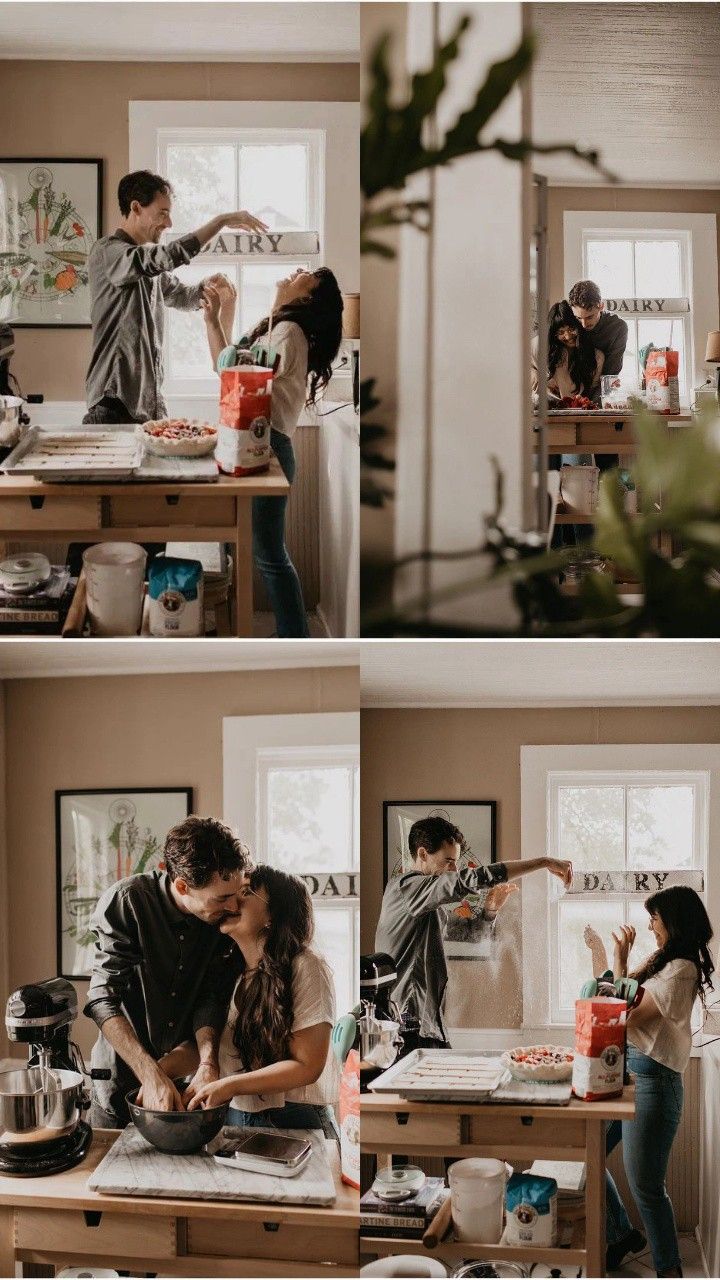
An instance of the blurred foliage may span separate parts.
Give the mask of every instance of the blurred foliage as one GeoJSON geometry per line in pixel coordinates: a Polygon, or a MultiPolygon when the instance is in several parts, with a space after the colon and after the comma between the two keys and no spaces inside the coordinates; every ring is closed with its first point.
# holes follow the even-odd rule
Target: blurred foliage
{"type": "Polygon", "coordinates": [[[570,153],[598,170],[609,182],[615,179],[603,168],[597,150],[585,150],[570,143],[540,145],[525,137],[513,140],[483,137],[494,116],[530,68],[536,43],[531,35],[524,36],[510,56],[491,65],[472,102],[436,140],[434,136],[435,111],[446,88],[448,71],[461,54],[463,39],[472,21],[467,14],[459,19],[450,38],[436,49],[431,66],[412,75],[409,90],[400,101],[394,93],[390,71],[391,34],[381,35],[370,56],[366,119],[361,135],[360,167],[364,206],[361,221],[361,251],[389,258],[396,256],[393,248],[376,237],[377,232],[408,224],[427,230],[432,213],[428,201],[395,197],[415,174],[430,171],[472,154],[493,151],[518,162],[535,153],[570,153]]]}
{"type": "Polygon", "coordinates": [[[375,507],[382,507],[386,499],[392,496],[392,490],[381,483],[377,475],[378,471],[391,472],[395,470],[395,462],[378,451],[378,447],[389,440],[390,433],[387,427],[377,423],[370,423],[366,421],[368,415],[372,415],[381,403],[375,392],[376,379],[371,378],[362,381],[360,385],[360,446],[361,468],[360,484],[361,500],[364,504],[375,507]]]}

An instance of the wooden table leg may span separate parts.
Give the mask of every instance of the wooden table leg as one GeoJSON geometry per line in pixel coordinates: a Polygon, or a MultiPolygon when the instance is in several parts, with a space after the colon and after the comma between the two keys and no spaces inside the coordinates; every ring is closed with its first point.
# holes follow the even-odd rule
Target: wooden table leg
{"type": "Polygon", "coordinates": [[[586,1214],[586,1242],[587,1260],[586,1275],[593,1277],[603,1277],[606,1273],[606,1182],[605,1121],[588,1119],[586,1123],[586,1185],[585,1192],[586,1214]]]}
{"type": "Polygon", "coordinates": [[[0,1277],[15,1277],[15,1251],[14,1242],[15,1238],[14,1225],[14,1208],[7,1206],[0,1206],[0,1277]]]}
{"type": "Polygon", "coordinates": [[[252,549],[252,499],[239,497],[236,500],[236,517],[235,560],[234,570],[235,578],[235,610],[234,627],[236,636],[251,636],[253,623],[253,572],[252,549]]]}

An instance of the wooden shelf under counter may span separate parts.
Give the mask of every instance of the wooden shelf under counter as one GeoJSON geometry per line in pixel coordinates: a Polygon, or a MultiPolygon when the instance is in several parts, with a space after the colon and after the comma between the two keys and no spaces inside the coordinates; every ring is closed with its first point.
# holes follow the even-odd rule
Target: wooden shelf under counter
{"type": "Polygon", "coordinates": [[[89,1190],[86,1182],[119,1134],[113,1130],[94,1130],[91,1148],[85,1160],[73,1170],[38,1178],[22,1178],[0,1175],[0,1276],[14,1276],[16,1263],[58,1267],[90,1265],[182,1277],[357,1277],[359,1264],[358,1239],[359,1206],[358,1192],[341,1182],[337,1145],[329,1140],[327,1152],[335,1180],[336,1200],[333,1206],[323,1207],[270,1203],[110,1195],[89,1190]]]}
{"type": "MultiPolygon", "coordinates": [[[[569,1248],[522,1248],[445,1240],[431,1254],[454,1264],[460,1258],[503,1258],[509,1261],[567,1263],[584,1267],[586,1275],[598,1277],[605,1275],[605,1121],[634,1119],[635,1112],[634,1087],[626,1087],[622,1096],[598,1102],[584,1102],[573,1098],[567,1106],[482,1103],[412,1103],[396,1095],[363,1095],[361,1101],[362,1153],[378,1156],[379,1162],[391,1163],[392,1155],[461,1157],[482,1156],[525,1163],[536,1159],[585,1162],[586,1167],[585,1220],[576,1224],[569,1248]]],[[[412,1241],[362,1236],[361,1252],[381,1256],[405,1252],[427,1253],[421,1240],[412,1241]]]]}
{"type": "MultiPolygon", "coordinates": [[[[636,450],[633,430],[637,415],[631,411],[620,412],[610,418],[606,414],[580,410],[575,414],[563,414],[557,417],[550,415],[547,424],[547,447],[549,453],[576,453],[581,452],[605,455],[617,455],[622,458],[634,457],[636,450]]],[[[674,415],[657,415],[671,429],[679,429],[693,421],[693,415],[686,411],[674,415]]]]}

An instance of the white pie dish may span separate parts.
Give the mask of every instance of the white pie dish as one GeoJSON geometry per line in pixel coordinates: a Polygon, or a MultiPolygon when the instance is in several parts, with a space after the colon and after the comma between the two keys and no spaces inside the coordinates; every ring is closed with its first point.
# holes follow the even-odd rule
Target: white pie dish
{"type": "Polygon", "coordinates": [[[217,428],[211,424],[182,420],[167,420],[152,420],[136,426],[136,433],[143,442],[147,452],[155,456],[164,457],[202,457],[213,453],[217,445],[218,437],[217,428]],[[179,422],[183,421],[187,427],[196,429],[197,434],[193,433],[184,438],[175,438],[152,435],[151,429],[169,421],[179,422]],[[198,434],[203,429],[205,434],[198,434]]]}
{"type": "Polygon", "coordinates": [[[545,1045],[539,1046],[520,1046],[503,1054],[501,1060],[515,1079],[551,1083],[569,1080],[572,1076],[574,1056],[572,1050],[565,1046],[545,1045]],[[533,1061],[527,1059],[519,1060],[516,1055],[534,1055],[537,1060],[533,1061]]]}

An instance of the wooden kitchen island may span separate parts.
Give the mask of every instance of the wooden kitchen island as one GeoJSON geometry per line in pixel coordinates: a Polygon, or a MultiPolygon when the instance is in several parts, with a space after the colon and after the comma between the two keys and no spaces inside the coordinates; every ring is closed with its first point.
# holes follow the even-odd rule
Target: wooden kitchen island
{"type": "MultiPolygon", "coordinates": [[[[600,1277],[605,1275],[605,1121],[635,1118],[634,1087],[626,1087],[622,1097],[603,1102],[586,1103],[573,1098],[568,1105],[429,1103],[410,1102],[398,1096],[363,1094],[361,1101],[362,1152],[390,1161],[392,1155],[455,1157],[484,1156],[518,1163],[524,1168],[536,1159],[586,1162],[585,1218],[573,1222],[571,1246],[562,1248],[518,1248],[505,1245],[444,1241],[431,1255],[456,1266],[461,1259],[502,1259],[524,1263],[541,1262],[553,1266],[582,1266],[587,1276],[600,1277]]],[[[403,1253],[426,1253],[422,1241],[361,1237],[361,1253],[382,1256],[403,1253]]]]}
{"type": "Polygon", "coordinates": [[[143,482],[43,483],[32,478],[0,474],[0,544],[15,543],[128,541],[133,542],[232,542],[235,580],[233,631],[238,636],[253,635],[252,498],[256,496],[279,497],[289,495],[290,487],[277,461],[274,457],[267,473],[241,477],[222,475],[214,482],[143,482]]]}
{"type": "Polygon", "coordinates": [[[336,1143],[329,1140],[327,1150],[335,1180],[337,1197],[332,1207],[102,1195],[87,1189],[87,1180],[119,1134],[113,1130],[95,1130],[88,1157],[74,1169],[42,1178],[0,1177],[0,1277],[14,1277],[16,1263],[40,1264],[56,1268],[94,1264],[140,1274],[153,1273],[166,1277],[349,1277],[358,1275],[358,1193],[341,1182],[336,1143]]]}

